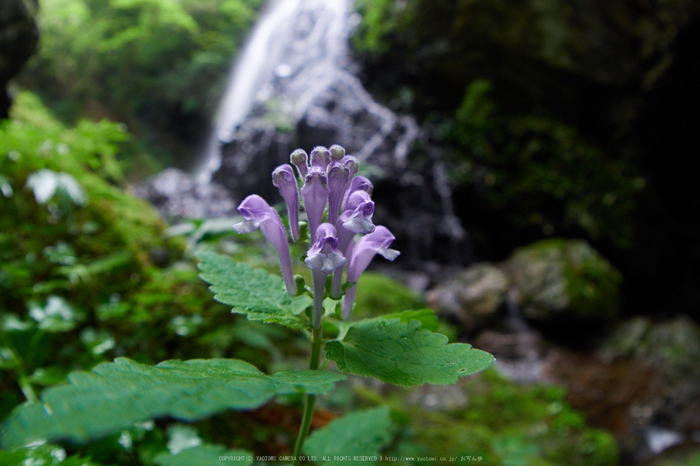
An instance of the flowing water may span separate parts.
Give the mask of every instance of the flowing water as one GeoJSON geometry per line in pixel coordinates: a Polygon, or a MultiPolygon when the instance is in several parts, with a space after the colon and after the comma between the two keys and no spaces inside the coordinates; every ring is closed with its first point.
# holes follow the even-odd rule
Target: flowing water
{"type": "Polygon", "coordinates": [[[226,91],[221,102],[198,174],[199,180],[208,181],[221,164],[221,145],[232,141],[236,128],[248,117],[256,102],[264,102],[271,98],[281,98],[281,111],[298,118],[319,90],[328,85],[338,71],[347,65],[348,49],[348,39],[351,27],[350,0],[273,0],[266,8],[248,40],[230,74],[226,91]]]}

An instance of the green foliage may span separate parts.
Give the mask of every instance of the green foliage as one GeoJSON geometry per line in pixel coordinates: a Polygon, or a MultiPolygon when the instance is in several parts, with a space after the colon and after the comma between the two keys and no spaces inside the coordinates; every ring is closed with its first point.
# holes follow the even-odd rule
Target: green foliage
{"type": "Polygon", "coordinates": [[[215,293],[215,299],[221,303],[233,306],[232,312],[246,315],[249,320],[267,322],[275,322],[291,328],[302,329],[309,327],[309,321],[298,315],[295,315],[293,301],[301,299],[308,305],[308,300],[303,296],[291,298],[287,295],[282,279],[277,275],[273,275],[263,270],[250,268],[247,264],[238,263],[227,257],[208,252],[202,252],[197,256],[200,260],[199,267],[202,272],[201,278],[211,284],[210,290],[215,293]]]}
{"type": "Polygon", "coordinates": [[[305,451],[312,456],[316,456],[321,464],[328,465],[353,464],[371,464],[376,463],[370,459],[378,456],[381,449],[387,445],[392,439],[392,425],[390,417],[390,411],[388,407],[380,407],[355,411],[333,421],[321,430],[316,430],[305,445],[305,451]],[[370,458],[355,461],[345,458],[341,461],[321,461],[323,457],[333,458],[338,456],[355,458],[359,455],[370,458]]]}
{"type": "Polygon", "coordinates": [[[167,415],[184,420],[196,420],[226,409],[249,409],[258,407],[276,395],[295,392],[324,393],[330,390],[335,382],[344,377],[328,372],[307,371],[279,373],[272,376],[265,375],[249,363],[238,360],[217,359],[181,361],[175,360],[162,362],[154,367],[140,364],[125,358],[117,358],[114,363],[104,363],[97,366],[89,373],[72,373],[69,377],[70,384],[53,387],[42,393],[41,403],[27,403],[17,408],[2,424],[2,448],[11,448],[44,439],[70,439],[81,442],[117,431],[137,422],[167,415]]]}
{"type": "Polygon", "coordinates": [[[585,232],[591,238],[606,238],[622,248],[630,246],[632,231],[632,212],[635,205],[635,195],[644,185],[644,181],[626,161],[611,157],[602,150],[579,136],[576,129],[550,118],[531,115],[514,115],[501,112],[491,96],[493,86],[489,81],[477,79],[469,85],[461,105],[456,111],[454,122],[449,124],[449,137],[456,145],[452,160],[457,166],[453,176],[453,182],[471,184],[481,191],[492,208],[502,211],[519,227],[538,227],[547,235],[561,233],[573,227],[585,232]]]}
{"type": "MultiPolygon", "coordinates": [[[[213,114],[225,84],[225,80],[233,58],[263,3],[259,0],[46,0],[41,3],[38,16],[41,36],[38,52],[27,65],[21,79],[23,85],[42,95],[65,120],[73,121],[86,116],[124,121],[148,148],[163,155],[179,151],[185,153],[182,143],[194,144],[205,129],[205,123],[213,114]]],[[[130,169],[139,169],[133,163],[130,169]]]]}
{"type": "Polygon", "coordinates": [[[353,373],[357,375],[374,377],[385,382],[407,386],[429,383],[434,384],[451,384],[457,382],[459,377],[475,373],[489,367],[495,359],[490,354],[476,349],[467,344],[456,343],[448,344],[448,339],[443,335],[420,329],[421,325],[419,321],[402,322],[398,319],[389,319],[377,318],[364,320],[351,325],[342,341],[332,341],[326,344],[326,358],[336,361],[341,371],[353,373]]]}
{"type": "Polygon", "coordinates": [[[387,276],[373,272],[364,272],[359,279],[353,314],[357,317],[374,317],[388,313],[403,311],[407,309],[419,309],[425,306],[424,300],[419,294],[387,276]]]}
{"type": "Polygon", "coordinates": [[[4,451],[0,450],[0,463],[6,466],[25,466],[30,465],[53,466],[99,466],[99,464],[85,459],[77,455],[73,455],[68,458],[65,449],[54,445],[44,444],[41,445],[23,448],[19,448],[11,451],[4,451]]]}
{"type": "MultiPolygon", "coordinates": [[[[397,432],[394,443],[382,453],[386,456],[462,457],[481,457],[479,463],[489,465],[522,464],[582,466],[586,465],[613,466],[619,464],[619,453],[614,437],[608,432],[587,427],[583,415],[572,409],[565,399],[566,392],[562,387],[541,385],[520,385],[506,379],[494,369],[489,369],[473,377],[468,378],[458,385],[449,387],[399,389],[380,394],[366,388],[358,389],[359,396],[374,404],[388,405],[391,409],[397,432]],[[460,404],[449,403],[451,399],[459,400],[461,396],[465,401],[460,404]],[[428,400],[439,400],[438,406],[428,400]]],[[[438,461],[437,464],[449,464],[449,461],[438,461]]]]}
{"type": "Polygon", "coordinates": [[[231,464],[241,466],[247,466],[253,464],[253,456],[250,452],[243,450],[230,450],[220,446],[214,445],[203,444],[191,448],[187,448],[176,454],[166,453],[162,453],[155,457],[154,462],[160,466],[209,466],[218,462],[222,461],[222,457],[226,458],[226,464],[231,464]]]}
{"type": "Polygon", "coordinates": [[[362,52],[379,53],[387,52],[391,46],[391,42],[388,38],[400,28],[410,22],[412,9],[406,7],[405,2],[396,2],[389,0],[359,0],[354,3],[355,8],[363,19],[352,39],[355,50],[362,52]]]}

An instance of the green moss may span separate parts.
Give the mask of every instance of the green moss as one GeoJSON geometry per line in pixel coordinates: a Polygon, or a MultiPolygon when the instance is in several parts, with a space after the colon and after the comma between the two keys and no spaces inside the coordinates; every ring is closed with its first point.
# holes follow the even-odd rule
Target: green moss
{"type": "Polygon", "coordinates": [[[353,314],[353,318],[373,317],[406,310],[419,309],[425,307],[424,299],[416,292],[408,288],[397,281],[386,276],[375,272],[364,272],[359,279],[353,314]]]}
{"type": "MultiPolygon", "coordinates": [[[[408,444],[419,450],[421,455],[447,458],[437,464],[449,464],[449,458],[466,456],[481,457],[480,464],[495,465],[617,465],[619,460],[617,444],[610,433],[588,427],[582,414],[572,409],[565,400],[565,391],[562,387],[541,385],[521,386],[507,380],[494,369],[489,369],[476,376],[464,380],[461,384],[467,402],[463,407],[447,410],[432,410],[406,401],[416,399],[408,389],[393,389],[383,396],[365,389],[359,389],[360,396],[374,403],[388,403],[392,408],[395,421],[403,427],[393,451],[386,451],[385,455],[394,455],[408,444]]],[[[435,395],[426,395],[440,397],[440,391],[435,388],[435,395]]]]}

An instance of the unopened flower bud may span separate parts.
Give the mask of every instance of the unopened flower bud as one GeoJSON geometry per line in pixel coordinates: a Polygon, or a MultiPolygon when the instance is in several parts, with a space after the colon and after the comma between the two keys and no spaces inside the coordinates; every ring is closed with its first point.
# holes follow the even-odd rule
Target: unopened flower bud
{"type": "Polygon", "coordinates": [[[342,146],[335,144],[336,145],[332,145],[329,149],[332,161],[340,161],[345,155],[345,150],[342,146]]]}
{"type": "Polygon", "coordinates": [[[308,156],[306,152],[302,149],[295,149],[290,156],[290,160],[293,165],[297,167],[302,179],[305,177],[308,171],[308,156]]]}
{"type": "Polygon", "coordinates": [[[321,146],[317,146],[311,151],[310,158],[310,163],[312,167],[316,166],[326,169],[331,160],[331,156],[329,150],[325,147],[321,146]]]}
{"type": "Polygon", "coordinates": [[[296,242],[300,238],[299,219],[299,196],[297,184],[292,167],[287,163],[276,168],[272,173],[273,185],[279,189],[280,193],[284,199],[287,207],[292,240],[296,242]]]}

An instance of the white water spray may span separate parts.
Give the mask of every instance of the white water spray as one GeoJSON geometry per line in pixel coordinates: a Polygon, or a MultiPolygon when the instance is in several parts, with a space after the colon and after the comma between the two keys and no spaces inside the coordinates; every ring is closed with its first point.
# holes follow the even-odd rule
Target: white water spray
{"type": "Polygon", "coordinates": [[[349,28],[346,23],[351,0],[273,0],[262,15],[231,72],[226,91],[220,105],[197,177],[200,182],[208,182],[221,164],[220,145],[233,140],[236,128],[246,119],[256,102],[263,101],[279,93],[280,88],[284,87],[288,102],[279,102],[292,115],[303,113],[308,102],[318,90],[330,84],[343,59],[347,56],[349,28]],[[286,88],[286,82],[305,83],[305,89],[286,88]]]}

